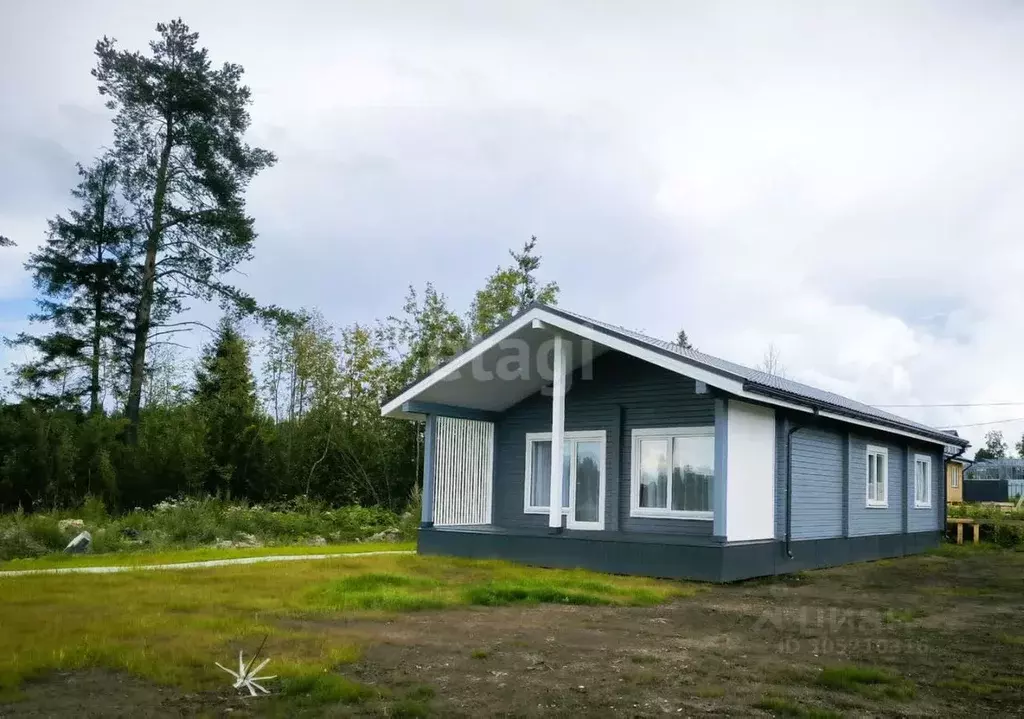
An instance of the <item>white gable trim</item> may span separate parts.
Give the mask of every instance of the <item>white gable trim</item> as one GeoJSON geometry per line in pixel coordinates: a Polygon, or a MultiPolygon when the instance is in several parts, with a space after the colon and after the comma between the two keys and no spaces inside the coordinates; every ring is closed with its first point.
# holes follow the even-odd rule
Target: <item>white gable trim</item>
{"type": "Polygon", "coordinates": [[[740,398],[773,406],[814,414],[847,423],[866,427],[932,444],[945,445],[944,441],[908,431],[823,410],[817,412],[811,404],[805,405],[751,392],[745,390],[743,381],[714,372],[684,359],[669,356],[646,347],[641,343],[625,340],[598,328],[569,319],[540,307],[535,307],[434,372],[425,377],[383,406],[381,412],[384,417],[398,411],[405,402],[412,401],[423,391],[445,380],[488,350],[526,326],[547,326],[553,329],[561,330],[631,356],[722,390],[740,398]]]}

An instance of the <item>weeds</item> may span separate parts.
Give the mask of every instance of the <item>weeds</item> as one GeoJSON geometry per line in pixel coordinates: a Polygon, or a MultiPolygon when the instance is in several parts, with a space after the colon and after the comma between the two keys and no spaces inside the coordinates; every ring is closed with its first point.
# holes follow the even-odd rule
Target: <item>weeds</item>
{"type": "Polygon", "coordinates": [[[825,667],[818,678],[818,684],[834,690],[865,695],[871,697],[885,696],[897,700],[909,700],[915,695],[915,687],[911,682],[880,668],[850,665],[842,666],[825,667]]]}
{"type": "Polygon", "coordinates": [[[18,512],[0,516],[0,561],[36,557],[61,552],[71,538],[84,528],[92,535],[94,554],[191,548],[220,542],[225,544],[240,543],[251,546],[312,542],[330,544],[361,540],[391,529],[391,538],[412,538],[415,534],[415,519],[410,511],[401,517],[386,509],[354,506],[335,509],[303,498],[267,507],[244,504],[232,504],[213,498],[164,501],[147,511],[139,509],[115,517],[109,515],[99,500],[90,498],[79,510],[28,515],[18,512]],[[81,520],[84,526],[66,523],[62,527],[61,520],[81,520]]]}
{"type": "Polygon", "coordinates": [[[797,717],[801,719],[838,719],[842,716],[834,712],[813,707],[808,707],[784,697],[773,695],[765,695],[756,706],[776,716],[787,717],[797,717]]]}

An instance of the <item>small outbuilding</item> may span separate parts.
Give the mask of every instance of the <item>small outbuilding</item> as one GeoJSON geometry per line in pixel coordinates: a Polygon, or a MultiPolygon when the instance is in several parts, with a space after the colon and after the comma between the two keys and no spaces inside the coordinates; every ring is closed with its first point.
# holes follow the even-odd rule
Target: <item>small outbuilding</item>
{"type": "Polygon", "coordinates": [[[383,404],[383,415],[425,422],[423,510],[418,546],[419,553],[509,559],[542,566],[579,567],[616,573],[727,581],[921,552],[939,542],[945,522],[945,447],[966,448],[964,439],[841,396],[557,308],[535,303],[493,333],[383,404]]]}

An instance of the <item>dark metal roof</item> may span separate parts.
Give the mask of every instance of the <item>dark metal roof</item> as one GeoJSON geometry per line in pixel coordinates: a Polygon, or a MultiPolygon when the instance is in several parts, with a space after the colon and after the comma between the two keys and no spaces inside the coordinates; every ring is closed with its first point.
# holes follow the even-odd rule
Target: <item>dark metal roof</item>
{"type": "Polygon", "coordinates": [[[711,371],[742,381],[746,391],[780,399],[788,399],[797,403],[802,402],[839,414],[913,432],[951,444],[964,447],[969,444],[966,440],[950,433],[913,421],[840,395],[719,358],[622,327],[602,322],[561,308],[544,305],[535,305],[560,316],[588,325],[671,355],[675,355],[711,371]]]}

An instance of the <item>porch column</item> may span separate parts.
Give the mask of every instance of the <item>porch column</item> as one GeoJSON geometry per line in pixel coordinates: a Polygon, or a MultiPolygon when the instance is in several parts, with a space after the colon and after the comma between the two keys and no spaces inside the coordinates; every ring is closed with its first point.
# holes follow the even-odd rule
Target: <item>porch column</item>
{"type": "Polygon", "coordinates": [[[432,527],[434,522],[434,499],[435,451],[436,415],[428,414],[425,421],[423,483],[422,498],[421,527],[432,527]]]}
{"type": "Polygon", "coordinates": [[[554,338],[553,381],[552,404],[550,495],[549,520],[549,528],[561,532],[562,524],[562,502],[564,427],[566,378],[566,341],[557,333],[554,338]]]}

